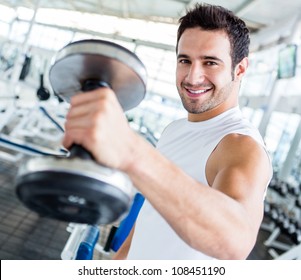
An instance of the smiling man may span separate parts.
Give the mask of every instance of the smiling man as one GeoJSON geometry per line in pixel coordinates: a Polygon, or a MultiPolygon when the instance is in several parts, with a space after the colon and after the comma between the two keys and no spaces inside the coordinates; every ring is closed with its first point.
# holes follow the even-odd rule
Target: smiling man
{"type": "Polygon", "coordinates": [[[263,216],[263,202],[266,189],[272,174],[272,168],[260,134],[242,115],[238,105],[239,88],[248,65],[249,32],[243,21],[222,7],[203,4],[198,4],[180,20],[177,42],[177,56],[176,85],[183,104],[188,113],[187,118],[178,120],[170,124],[163,133],[156,150],[141,137],[131,130],[115,96],[109,88],[98,89],[89,93],[75,95],[71,102],[71,108],[67,117],[64,144],[68,148],[73,143],[80,144],[90,151],[99,163],[119,169],[128,174],[138,190],[145,196],[146,200],[138,217],[136,225],[116,255],[116,259],[208,259],[212,258],[225,259],[245,259],[253,248],[263,216]]]}

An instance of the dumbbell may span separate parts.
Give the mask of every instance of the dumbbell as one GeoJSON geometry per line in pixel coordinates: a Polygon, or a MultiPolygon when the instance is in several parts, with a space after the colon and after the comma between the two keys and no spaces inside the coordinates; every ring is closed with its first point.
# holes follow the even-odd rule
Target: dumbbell
{"type": "Polygon", "coordinates": [[[301,196],[300,194],[297,198],[296,196],[295,205],[296,207],[300,209],[301,209],[301,196]]]}
{"type": "Polygon", "coordinates": [[[275,189],[279,184],[279,180],[277,176],[274,175],[271,180],[269,184],[269,188],[271,189],[275,189]]]}
{"type": "Polygon", "coordinates": [[[264,214],[268,217],[270,217],[270,212],[272,207],[270,203],[268,201],[264,201],[264,214]]]}
{"type": "Polygon", "coordinates": [[[274,205],[270,205],[270,209],[268,213],[269,215],[269,216],[273,222],[276,222],[278,218],[279,214],[278,212],[278,208],[274,205]]]}
{"type": "Polygon", "coordinates": [[[299,244],[301,243],[301,229],[300,225],[295,223],[295,225],[291,231],[290,235],[291,239],[294,243],[298,245],[299,244]]]}
{"type": "Polygon", "coordinates": [[[286,182],[282,181],[281,181],[278,186],[277,190],[276,191],[281,195],[279,196],[285,197],[287,195],[288,189],[288,184],[286,182]]]}
{"type": "MultiPolygon", "coordinates": [[[[125,173],[97,164],[94,160],[92,155],[79,145],[72,145],[69,157],[45,156],[31,158],[20,166],[16,180],[16,193],[20,200],[30,209],[44,216],[70,222],[90,224],[110,224],[122,217],[129,209],[135,192],[131,181],[125,173]]],[[[113,89],[120,104],[124,111],[134,108],[143,100],[146,90],[146,82],[147,76],[145,66],[135,54],[120,45],[105,40],[83,40],[69,44],[59,51],[53,61],[49,74],[49,80],[54,92],[67,102],[79,91],[87,91],[101,87],[109,87],[113,89]]]]}

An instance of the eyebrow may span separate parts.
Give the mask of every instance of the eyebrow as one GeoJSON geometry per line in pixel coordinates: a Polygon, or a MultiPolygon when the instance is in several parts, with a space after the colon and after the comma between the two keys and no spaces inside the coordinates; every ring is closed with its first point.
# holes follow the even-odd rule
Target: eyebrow
{"type": "MultiPolygon", "coordinates": [[[[211,60],[218,61],[222,63],[223,63],[225,62],[221,59],[215,56],[201,56],[200,58],[203,60],[211,60]]],[[[190,57],[188,55],[184,54],[178,54],[177,57],[177,59],[184,58],[189,59],[190,57]]]]}

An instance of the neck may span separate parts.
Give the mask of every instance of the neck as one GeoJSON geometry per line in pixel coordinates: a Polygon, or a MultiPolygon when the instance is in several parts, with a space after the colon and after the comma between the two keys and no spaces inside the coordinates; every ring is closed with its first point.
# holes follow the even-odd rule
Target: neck
{"type": "Polygon", "coordinates": [[[208,120],[217,116],[237,106],[238,106],[238,102],[235,102],[230,104],[226,104],[227,102],[223,103],[222,103],[215,107],[205,112],[197,114],[188,113],[188,121],[193,122],[199,122],[208,120]]]}

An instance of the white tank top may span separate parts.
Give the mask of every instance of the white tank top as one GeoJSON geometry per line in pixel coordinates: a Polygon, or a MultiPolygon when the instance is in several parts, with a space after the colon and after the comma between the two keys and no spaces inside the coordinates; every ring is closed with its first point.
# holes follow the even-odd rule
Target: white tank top
{"type": "MultiPolygon", "coordinates": [[[[237,133],[251,136],[263,146],[265,145],[259,132],[247,119],[243,118],[242,114],[237,106],[209,120],[200,122],[190,122],[186,119],[177,120],[169,125],[163,133],[157,145],[157,149],[166,157],[182,169],[189,175],[201,183],[209,186],[205,174],[205,169],[208,158],[220,141],[227,135],[233,133],[237,133]]],[[[128,259],[155,259],[159,260],[168,259],[183,259],[191,260],[196,259],[212,259],[212,258],[192,248],[181,239],[146,199],[137,219],[134,234],[130,250],[128,255],[128,259]]]]}

